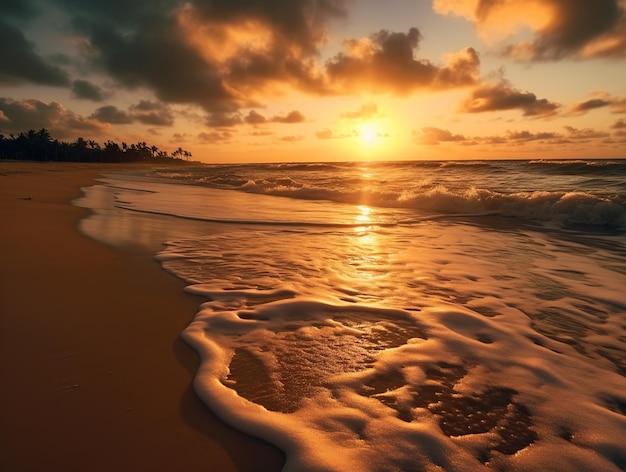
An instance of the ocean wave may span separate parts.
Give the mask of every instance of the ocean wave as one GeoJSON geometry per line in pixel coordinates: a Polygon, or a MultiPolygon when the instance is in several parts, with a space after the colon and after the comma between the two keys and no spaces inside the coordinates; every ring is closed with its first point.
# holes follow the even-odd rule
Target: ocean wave
{"type": "Polygon", "coordinates": [[[160,170],[154,175],[176,182],[261,195],[286,197],[303,201],[322,201],[389,209],[416,211],[415,222],[432,216],[494,214],[526,220],[569,225],[585,225],[626,229],[626,185],[620,176],[626,175],[626,162],[618,160],[535,160],[531,161],[425,161],[317,163],[237,164],[202,166],[174,170],[170,169],[160,170]]]}
{"type": "Polygon", "coordinates": [[[488,190],[471,188],[461,193],[451,192],[443,187],[438,187],[427,192],[408,192],[400,197],[399,201],[403,207],[443,214],[451,214],[466,213],[470,214],[495,213],[503,216],[521,218],[527,220],[559,223],[569,225],[607,226],[617,228],[626,229],[626,204],[617,197],[602,197],[581,192],[553,192],[543,191],[503,194],[488,190]]]}
{"type": "Polygon", "coordinates": [[[414,210],[421,215],[496,214],[528,220],[573,225],[603,226],[622,229],[626,229],[626,201],[615,195],[600,196],[582,192],[556,192],[544,191],[524,192],[505,194],[486,189],[470,188],[462,190],[453,190],[441,185],[429,188],[413,189],[397,192],[369,189],[334,189],[306,186],[286,180],[275,185],[268,183],[248,182],[245,187],[245,191],[305,200],[325,200],[337,202],[386,208],[396,208],[414,210]]]}

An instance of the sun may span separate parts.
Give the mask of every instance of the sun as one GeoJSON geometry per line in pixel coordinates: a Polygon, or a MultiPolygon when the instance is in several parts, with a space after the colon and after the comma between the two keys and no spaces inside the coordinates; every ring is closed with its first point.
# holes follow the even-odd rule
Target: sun
{"type": "Polygon", "coordinates": [[[379,134],[377,128],[370,124],[365,124],[360,127],[359,132],[359,136],[361,141],[363,145],[371,146],[377,143],[379,139],[379,134]]]}

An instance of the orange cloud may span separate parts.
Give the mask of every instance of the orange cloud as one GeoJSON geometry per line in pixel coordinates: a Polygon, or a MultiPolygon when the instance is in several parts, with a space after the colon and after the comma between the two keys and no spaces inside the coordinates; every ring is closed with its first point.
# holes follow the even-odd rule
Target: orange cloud
{"type": "Polygon", "coordinates": [[[518,58],[534,60],[556,60],[566,57],[588,58],[597,57],[626,57],[626,0],[504,0],[500,1],[488,0],[434,0],[434,8],[438,13],[463,16],[474,22],[484,38],[502,37],[512,37],[523,27],[530,28],[533,36],[530,40],[511,43],[506,46],[504,53],[518,58]]]}
{"type": "Polygon", "coordinates": [[[369,102],[362,105],[359,110],[348,112],[342,113],[340,117],[350,120],[369,120],[378,117],[378,107],[374,102],[369,102]]]}
{"type": "MultiPolygon", "coordinates": [[[[448,130],[432,127],[428,127],[413,131],[414,140],[416,144],[427,145],[438,145],[442,143],[457,143],[464,146],[486,145],[491,146],[521,146],[534,143],[542,145],[556,145],[586,143],[594,141],[609,144],[616,144],[615,140],[611,141],[610,133],[589,128],[581,129],[565,126],[565,133],[553,131],[547,131],[535,132],[527,130],[508,130],[499,135],[485,136],[467,136],[453,133],[448,130]]],[[[620,130],[614,133],[615,137],[621,138],[620,130]]]]}
{"type": "Polygon", "coordinates": [[[466,141],[465,136],[458,134],[452,134],[449,130],[445,130],[433,127],[425,127],[418,131],[413,131],[413,136],[415,141],[420,144],[431,145],[438,145],[442,142],[461,142],[466,141]]]}
{"type": "Polygon", "coordinates": [[[48,103],[37,99],[17,100],[7,98],[0,98],[0,115],[3,131],[22,131],[28,129],[37,129],[46,128],[54,135],[62,139],[67,138],[73,138],[84,133],[99,135],[109,131],[109,126],[90,117],[86,118],[66,109],[62,104],[53,101],[48,103]]]}
{"type": "Polygon", "coordinates": [[[583,115],[590,111],[598,108],[609,107],[612,113],[617,114],[626,113],[626,98],[621,98],[611,97],[607,92],[596,92],[596,97],[585,101],[573,104],[570,108],[570,113],[574,115],[583,115]]]}
{"type": "Polygon", "coordinates": [[[535,94],[528,92],[523,92],[513,88],[507,81],[503,80],[498,83],[489,83],[483,84],[472,91],[469,97],[460,104],[459,111],[467,113],[476,113],[517,109],[522,110],[524,116],[539,117],[545,117],[554,116],[561,105],[545,99],[538,99],[535,94]]]}
{"type": "Polygon", "coordinates": [[[268,123],[276,123],[291,124],[300,123],[306,121],[305,117],[300,111],[294,110],[285,115],[276,115],[270,118],[269,119],[252,109],[245,118],[244,121],[249,124],[255,124],[253,125],[268,123]]]}
{"type": "Polygon", "coordinates": [[[329,87],[341,93],[355,93],[361,91],[377,93],[390,93],[401,96],[409,94],[420,89],[443,89],[471,85],[477,82],[480,61],[477,52],[471,47],[448,56],[446,65],[439,67],[424,59],[416,59],[415,52],[422,37],[417,28],[411,28],[408,33],[395,33],[384,30],[359,40],[350,40],[345,43],[345,50],[327,62],[326,71],[329,87]]]}
{"type": "Polygon", "coordinates": [[[319,139],[342,139],[358,137],[358,132],[354,131],[350,133],[341,133],[328,129],[324,129],[324,130],[317,132],[316,135],[319,139]]]}

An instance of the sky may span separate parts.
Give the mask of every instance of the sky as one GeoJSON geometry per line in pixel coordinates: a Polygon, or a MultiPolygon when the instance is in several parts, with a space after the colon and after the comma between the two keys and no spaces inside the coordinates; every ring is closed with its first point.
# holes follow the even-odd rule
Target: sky
{"type": "Polygon", "coordinates": [[[58,140],[88,139],[131,143],[146,142],[170,153],[180,147],[191,152],[194,160],[213,163],[430,159],[487,159],[626,158],[626,0],[25,0],[0,0],[0,135],[45,128],[58,140]]]}

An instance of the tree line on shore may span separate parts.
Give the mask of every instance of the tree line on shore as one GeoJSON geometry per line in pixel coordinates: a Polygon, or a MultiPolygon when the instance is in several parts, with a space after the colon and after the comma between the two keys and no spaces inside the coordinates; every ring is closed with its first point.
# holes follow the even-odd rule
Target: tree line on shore
{"type": "Polygon", "coordinates": [[[0,133],[0,159],[43,161],[116,163],[139,162],[153,162],[157,163],[170,162],[182,162],[191,160],[192,154],[180,147],[170,154],[144,142],[129,145],[124,142],[119,144],[111,140],[106,141],[103,146],[92,140],[86,140],[81,137],[72,142],[60,141],[51,137],[50,133],[47,129],[43,128],[38,131],[31,130],[14,135],[5,136],[0,133]]]}

